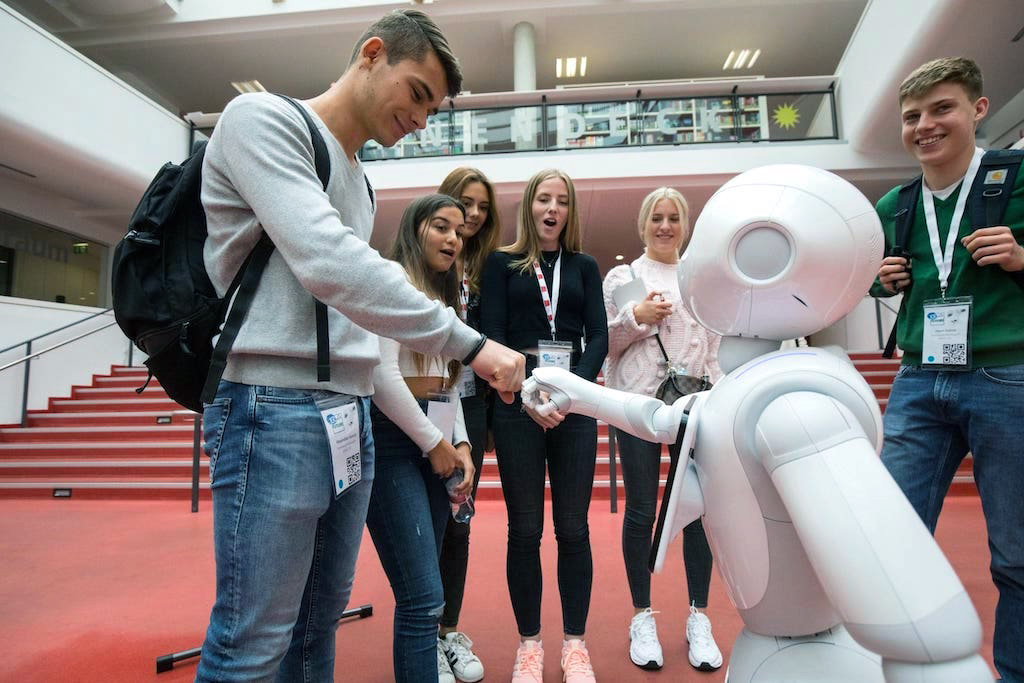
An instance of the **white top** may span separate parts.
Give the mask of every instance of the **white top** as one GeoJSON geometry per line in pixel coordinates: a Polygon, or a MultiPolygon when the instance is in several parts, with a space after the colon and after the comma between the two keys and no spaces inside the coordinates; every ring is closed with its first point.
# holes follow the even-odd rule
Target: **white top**
{"type": "MultiPolygon", "coordinates": [[[[389,338],[379,337],[380,363],[373,371],[374,394],[372,399],[378,408],[408,436],[425,453],[437,446],[443,437],[442,433],[427,417],[404,381],[404,377],[433,376],[448,378],[447,362],[439,355],[426,360],[423,374],[417,370],[412,350],[389,338]]],[[[453,399],[457,407],[453,444],[469,443],[461,403],[456,394],[453,399]]]]}

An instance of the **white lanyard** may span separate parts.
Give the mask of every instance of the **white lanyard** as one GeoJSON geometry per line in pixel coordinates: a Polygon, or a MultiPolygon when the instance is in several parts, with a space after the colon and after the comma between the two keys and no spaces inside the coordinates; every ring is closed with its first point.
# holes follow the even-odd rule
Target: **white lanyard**
{"type": "Polygon", "coordinates": [[[933,193],[922,180],[922,193],[923,205],[932,253],[938,272],[941,294],[944,299],[952,264],[953,254],[966,202],[981,162],[984,150],[977,148],[961,184],[960,191],[953,212],[948,232],[944,252],[939,242],[937,219],[934,206],[933,193]]]}
{"type": "Polygon", "coordinates": [[[467,320],[469,296],[470,290],[467,276],[464,275],[460,287],[460,307],[461,317],[463,321],[467,320]]]}
{"type": "Polygon", "coordinates": [[[560,249],[553,268],[553,278],[552,287],[550,291],[550,298],[546,281],[538,261],[534,260],[533,265],[540,287],[541,297],[549,323],[552,341],[556,338],[555,315],[558,305],[560,282],[560,267],[561,251],[560,249]]]}

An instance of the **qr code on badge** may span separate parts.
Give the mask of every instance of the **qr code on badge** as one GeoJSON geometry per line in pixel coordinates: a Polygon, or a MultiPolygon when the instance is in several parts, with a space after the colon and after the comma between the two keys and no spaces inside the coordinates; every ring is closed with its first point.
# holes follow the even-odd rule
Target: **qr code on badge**
{"type": "Polygon", "coordinates": [[[351,456],[346,459],[346,482],[350,485],[360,480],[361,476],[361,454],[358,453],[351,456]]]}
{"type": "Polygon", "coordinates": [[[962,365],[966,364],[966,345],[961,343],[956,344],[942,344],[942,363],[950,365],[962,365]]]}

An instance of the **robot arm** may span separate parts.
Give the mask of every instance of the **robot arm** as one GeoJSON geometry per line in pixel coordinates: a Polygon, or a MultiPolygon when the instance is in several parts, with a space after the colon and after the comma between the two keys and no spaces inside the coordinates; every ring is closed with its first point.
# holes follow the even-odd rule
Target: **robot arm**
{"type": "Polygon", "coordinates": [[[882,655],[886,681],[972,682],[993,680],[985,662],[976,654],[981,642],[980,621],[960,581],[928,531],[878,459],[875,449],[848,408],[836,399],[813,391],[786,393],[771,402],[758,418],[754,447],[784,503],[819,580],[853,636],[863,646],[882,655]]]}
{"type": "Polygon", "coordinates": [[[545,415],[555,410],[564,413],[570,412],[594,417],[635,436],[651,442],[674,443],[683,418],[686,402],[685,397],[668,406],[658,399],[612,389],[598,385],[560,368],[545,367],[535,369],[531,377],[522,384],[522,403],[545,415]],[[548,400],[544,402],[540,392],[548,393],[548,400]]]}

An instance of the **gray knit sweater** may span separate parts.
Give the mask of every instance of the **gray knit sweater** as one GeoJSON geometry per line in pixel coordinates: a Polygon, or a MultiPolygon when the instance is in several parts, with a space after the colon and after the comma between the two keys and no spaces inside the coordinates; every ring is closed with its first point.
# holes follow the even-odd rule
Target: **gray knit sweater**
{"type": "Polygon", "coordinates": [[[360,396],[372,395],[371,374],[379,359],[378,333],[427,354],[461,358],[469,353],[480,335],[459,321],[455,311],[430,300],[409,283],[401,266],[384,259],[367,244],[373,225],[373,210],[360,162],[346,158],[342,147],[309,107],[329,150],[332,172],[326,194],[315,172],[312,145],[306,123],[288,102],[267,93],[236,97],[224,111],[208,145],[203,167],[202,200],[207,216],[209,234],[204,249],[205,266],[215,287],[222,296],[242,263],[265,230],[276,246],[228,359],[224,378],[235,382],[299,388],[319,388],[360,396]],[[331,382],[317,383],[314,296],[329,306],[331,382]]]}

